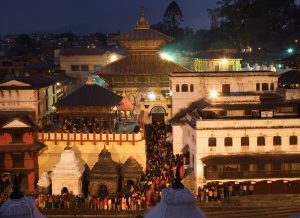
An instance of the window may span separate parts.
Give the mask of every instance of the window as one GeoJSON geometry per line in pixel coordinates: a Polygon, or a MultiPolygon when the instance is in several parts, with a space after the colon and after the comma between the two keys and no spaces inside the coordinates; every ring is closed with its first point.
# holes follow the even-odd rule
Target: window
{"type": "Polygon", "coordinates": [[[257,145],[260,146],[264,146],[265,144],[265,137],[261,136],[257,137],[257,145]]]}
{"type": "Polygon", "coordinates": [[[180,92],[180,87],[177,83],[176,88],[176,92],[180,92]]]}
{"type": "Polygon", "coordinates": [[[211,147],[215,147],[216,145],[216,138],[214,137],[210,137],[208,143],[210,144],[207,146],[211,147]]]}
{"type": "Polygon", "coordinates": [[[207,172],[217,172],[218,170],[218,166],[216,165],[210,165],[208,166],[207,167],[207,172]]]}
{"type": "Polygon", "coordinates": [[[12,135],[12,143],[23,143],[23,134],[19,132],[13,132],[12,135]]]}
{"type": "Polygon", "coordinates": [[[12,154],[13,166],[13,168],[17,168],[24,167],[24,155],[23,153],[21,154],[12,154]]]}
{"type": "Polygon", "coordinates": [[[274,83],[271,83],[270,86],[270,90],[274,90],[274,83]]]}
{"type": "Polygon", "coordinates": [[[219,70],[219,65],[215,65],[215,71],[219,71],[220,69],[219,70]]]}
{"type": "Polygon", "coordinates": [[[274,136],[273,139],[273,145],[281,145],[281,136],[274,136]]]}
{"type": "Polygon", "coordinates": [[[245,136],[246,137],[241,137],[241,146],[249,146],[249,137],[245,136]]]}
{"type": "Polygon", "coordinates": [[[230,137],[225,137],[224,142],[225,146],[232,146],[233,142],[232,144],[232,138],[230,137]]]}
{"type": "Polygon", "coordinates": [[[290,136],[289,141],[291,146],[292,145],[297,145],[298,143],[297,136],[290,136]]]}
{"type": "Polygon", "coordinates": [[[89,66],[87,65],[81,65],[81,71],[89,71],[89,66]]]}
{"type": "Polygon", "coordinates": [[[256,83],[256,91],[260,91],[260,83],[256,83]]]}
{"type": "Polygon", "coordinates": [[[101,65],[94,65],[94,70],[96,71],[101,69],[101,65]]]}
{"type": "Polygon", "coordinates": [[[233,65],[228,65],[228,71],[233,71],[233,65]]]}
{"type": "Polygon", "coordinates": [[[262,91],[268,91],[268,83],[263,83],[262,86],[262,91]]]}
{"type": "Polygon", "coordinates": [[[182,84],[181,89],[182,92],[188,92],[188,84],[182,84]]]}
{"type": "Polygon", "coordinates": [[[230,93],[230,84],[222,84],[222,91],[223,95],[229,95],[230,93]]]}
{"type": "Polygon", "coordinates": [[[190,84],[190,92],[194,92],[194,85],[192,84],[190,84]]]}
{"type": "Polygon", "coordinates": [[[71,71],[79,71],[79,65],[71,65],[71,71]]]}

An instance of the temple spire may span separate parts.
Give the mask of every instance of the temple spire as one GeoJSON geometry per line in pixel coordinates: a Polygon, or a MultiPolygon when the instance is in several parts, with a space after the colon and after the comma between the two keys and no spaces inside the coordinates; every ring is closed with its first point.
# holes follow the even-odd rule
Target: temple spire
{"type": "Polygon", "coordinates": [[[145,19],[144,14],[144,7],[142,7],[141,10],[140,18],[138,22],[137,21],[136,29],[149,29],[150,27],[148,21],[145,19]]]}

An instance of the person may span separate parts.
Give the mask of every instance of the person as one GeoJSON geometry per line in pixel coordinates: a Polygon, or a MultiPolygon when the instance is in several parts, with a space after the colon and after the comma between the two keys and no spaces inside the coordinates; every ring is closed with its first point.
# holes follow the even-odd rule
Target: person
{"type": "Polygon", "coordinates": [[[254,186],[255,185],[251,184],[249,186],[249,194],[252,195],[253,195],[254,191],[254,186]]]}
{"type": "Polygon", "coordinates": [[[230,184],[228,187],[228,192],[230,198],[232,195],[233,190],[233,186],[230,184]]]}

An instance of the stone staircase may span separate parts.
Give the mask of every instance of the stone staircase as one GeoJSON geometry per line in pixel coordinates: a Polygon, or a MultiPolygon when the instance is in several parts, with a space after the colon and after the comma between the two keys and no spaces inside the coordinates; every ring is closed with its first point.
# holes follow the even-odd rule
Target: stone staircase
{"type": "Polygon", "coordinates": [[[223,202],[210,202],[207,204],[202,204],[197,200],[197,205],[202,209],[208,218],[248,218],[252,217],[259,218],[269,217],[280,218],[291,217],[296,214],[300,217],[300,195],[284,195],[286,194],[277,195],[262,195],[244,196],[232,197],[228,199],[223,202]]]}

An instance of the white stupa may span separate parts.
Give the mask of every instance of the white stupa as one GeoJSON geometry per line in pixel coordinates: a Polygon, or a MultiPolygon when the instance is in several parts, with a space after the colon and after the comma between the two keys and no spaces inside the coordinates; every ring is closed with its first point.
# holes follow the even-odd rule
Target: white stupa
{"type": "Polygon", "coordinates": [[[82,161],[75,156],[75,152],[67,145],[67,146],[62,153],[60,161],[57,163],[53,170],[52,177],[52,194],[56,194],[54,195],[61,194],[62,188],[67,188],[68,192],[73,192],[74,195],[78,195],[82,194],[82,175],[85,169],[83,161],[82,161]]]}
{"type": "Polygon", "coordinates": [[[47,172],[43,172],[39,180],[38,181],[37,185],[38,185],[40,191],[46,191],[47,194],[48,192],[48,190],[51,183],[50,178],[47,172]]]}
{"type": "Polygon", "coordinates": [[[18,181],[18,180],[15,176],[13,188],[12,186],[13,191],[10,195],[10,198],[6,201],[4,203],[0,208],[0,217],[3,218],[45,218],[36,207],[35,199],[33,197],[29,196],[24,196],[22,192],[19,191],[20,187],[18,181]]]}
{"type": "Polygon", "coordinates": [[[172,188],[165,188],[162,192],[162,198],[160,202],[153,208],[145,212],[145,218],[205,218],[205,216],[201,210],[195,205],[195,198],[193,194],[187,189],[183,185],[180,181],[179,176],[179,171],[172,188]]]}

